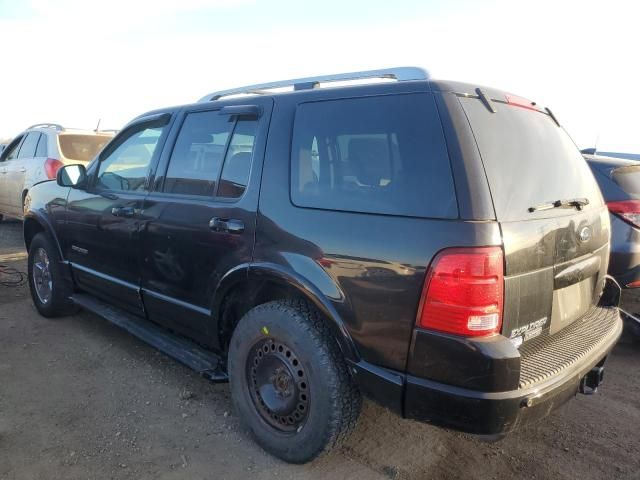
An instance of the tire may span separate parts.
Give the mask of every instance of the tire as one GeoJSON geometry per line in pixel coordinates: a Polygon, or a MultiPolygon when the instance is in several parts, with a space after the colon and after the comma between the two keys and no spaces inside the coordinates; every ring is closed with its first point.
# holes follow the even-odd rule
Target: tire
{"type": "Polygon", "coordinates": [[[0,223],[2,223],[3,219],[4,218],[2,214],[0,214],[0,223]]]}
{"type": "Polygon", "coordinates": [[[231,393],[240,421],[250,432],[259,445],[274,456],[291,463],[304,463],[328,452],[342,442],[355,427],[361,408],[361,396],[350,375],[345,361],[329,328],[317,311],[304,301],[286,300],[262,304],[249,311],[240,321],[233,334],[229,348],[228,365],[231,393]]]}
{"type": "Polygon", "coordinates": [[[77,310],[69,298],[72,292],[69,282],[64,279],[61,273],[60,258],[59,253],[48,236],[44,233],[38,233],[33,239],[30,246],[28,257],[28,278],[31,295],[34,304],[39,313],[45,317],[57,317],[73,313],[77,310]],[[49,295],[45,295],[47,288],[42,289],[38,286],[45,283],[49,285],[49,295]],[[37,271],[43,272],[43,264],[46,264],[46,273],[38,273],[37,271]]]}

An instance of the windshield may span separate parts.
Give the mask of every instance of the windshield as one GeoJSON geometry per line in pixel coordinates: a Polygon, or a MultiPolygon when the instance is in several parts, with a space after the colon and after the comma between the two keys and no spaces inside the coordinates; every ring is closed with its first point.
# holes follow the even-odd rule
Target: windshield
{"type": "Polygon", "coordinates": [[[473,130],[486,172],[497,217],[499,221],[514,221],[576,214],[574,208],[554,208],[532,212],[528,208],[551,202],[586,198],[589,203],[584,210],[602,205],[602,198],[597,185],[589,168],[578,149],[564,130],[556,124],[552,117],[539,111],[499,102],[493,102],[497,113],[491,113],[478,98],[459,98],[473,130]]]}
{"type": "Polygon", "coordinates": [[[58,138],[62,155],[69,160],[87,162],[93,159],[111,139],[111,136],[103,135],[64,134],[60,134],[58,138]]]}

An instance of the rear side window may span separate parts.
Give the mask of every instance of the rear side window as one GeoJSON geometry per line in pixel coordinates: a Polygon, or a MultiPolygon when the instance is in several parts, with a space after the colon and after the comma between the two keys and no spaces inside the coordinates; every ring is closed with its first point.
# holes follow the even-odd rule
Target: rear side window
{"type": "Polygon", "coordinates": [[[12,160],[17,158],[19,148],[22,137],[18,137],[18,138],[13,140],[3,151],[1,156],[0,161],[5,161],[12,160]]]}
{"type": "Polygon", "coordinates": [[[515,221],[556,216],[575,215],[576,209],[557,208],[530,213],[528,208],[560,200],[587,198],[590,203],[586,208],[602,205],[602,197],[588,165],[580,152],[563,128],[559,127],[549,115],[532,109],[495,102],[496,113],[491,113],[479,99],[460,97],[460,101],[466,113],[477,142],[489,183],[497,218],[501,221],[515,221]]]}
{"type": "Polygon", "coordinates": [[[434,100],[431,94],[407,94],[326,101],[301,104],[297,109],[293,135],[291,193],[293,203],[298,206],[325,209],[371,213],[438,218],[456,218],[458,214],[451,170],[444,138],[434,100]]]}
{"type": "Polygon", "coordinates": [[[244,192],[248,183],[258,122],[254,120],[239,120],[236,126],[226,155],[218,189],[217,196],[227,198],[239,198],[244,192]]]}
{"type": "Polygon", "coordinates": [[[36,147],[40,136],[40,134],[36,132],[31,132],[27,134],[27,135],[21,146],[18,154],[18,158],[35,158],[36,147]]]}
{"type": "Polygon", "coordinates": [[[612,179],[618,186],[632,197],[636,199],[640,199],[640,165],[635,166],[629,166],[616,168],[612,173],[612,179]]]}
{"type": "Polygon", "coordinates": [[[111,139],[111,137],[104,135],[61,134],[59,134],[58,139],[62,155],[67,159],[76,161],[87,162],[93,159],[111,139]]]}
{"type": "Polygon", "coordinates": [[[219,115],[219,111],[189,112],[183,123],[172,152],[167,173],[164,184],[163,191],[167,193],[195,195],[202,196],[213,196],[222,166],[226,145],[233,126],[230,116],[219,115]]]}
{"type": "Polygon", "coordinates": [[[239,198],[243,194],[248,182],[258,121],[241,119],[235,121],[235,117],[220,114],[218,110],[213,111],[197,112],[187,114],[175,143],[164,184],[163,191],[169,193],[212,197],[239,198]]]}

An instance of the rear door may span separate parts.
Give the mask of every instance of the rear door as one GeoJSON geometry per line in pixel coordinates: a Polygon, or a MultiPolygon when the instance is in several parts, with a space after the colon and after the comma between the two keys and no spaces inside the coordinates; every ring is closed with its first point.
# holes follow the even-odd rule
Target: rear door
{"type": "Polygon", "coordinates": [[[459,98],[473,130],[487,176],[497,218],[501,227],[505,252],[505,295],[503,335],[525,341],[540,335],[554,334],[586,313],[599,299],[608,262],[610,226],[608,214],[597,185],[588,166],[575,145],[549,112],[542,110],[527,100],[502,95],[493,95],[493,113],[481,99],[468,96],[459,98]]]}
{"type": "Polygon", "coordinates": [[[142,253],[143,261],[142,294],[149,319],[204,342],[211,322],[211,303],[214,291],[221,278],[234,267],[251,262],[254,240],[261,163],[272,104],[272,99],[251,99],[251,105],[226,107],[220,102],[199,105],[186,108],[176,123],[173,145],[166,149],[157,173],[154,191],[146,198],[144,210],[147,221],[143,237],[142,253]]]}

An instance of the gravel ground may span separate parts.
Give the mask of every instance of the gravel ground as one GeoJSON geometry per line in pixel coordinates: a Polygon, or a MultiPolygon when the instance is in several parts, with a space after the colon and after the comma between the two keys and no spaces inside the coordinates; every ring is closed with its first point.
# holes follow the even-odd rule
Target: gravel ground
{"type": "MultiPolygon", "coordinates": [[[[8,288],[0,286],[0,479],[175,479],[276,479],[491,479],[514,478],[549,479],[640,479],[640,344],[624,337],[607,363],[606,383],[597,396],[578,396],[540,424],[533,425],[496,443],[484,443],[472,437],[404,420],[367,401],[356,432],[342,449],[308,465],[291,467],[262,452],[239,426],[230,401],[228,385],[209,382],[89,312],[50,321],[39,316],[33,308],[26,287],[8,288]]],[[[0,223],[0,262],[26,271],[26,259],[21,240],[21,225],[16,222],[0,223]]]]}

